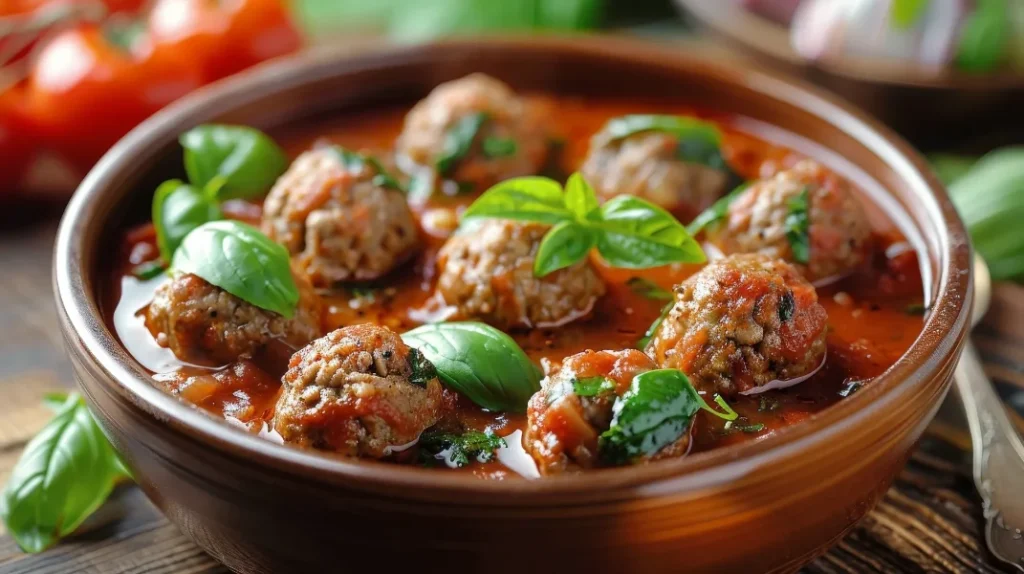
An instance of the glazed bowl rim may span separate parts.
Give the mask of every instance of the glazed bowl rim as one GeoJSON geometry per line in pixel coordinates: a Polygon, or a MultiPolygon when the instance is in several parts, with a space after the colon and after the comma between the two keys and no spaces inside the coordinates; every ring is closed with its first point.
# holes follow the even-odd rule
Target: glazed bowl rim
{"type": "MultiPolygon", "coordinates": [[[[647,43],[614,37],[510,37],[481,39],[457,39],[416,46],[385,47],[356,54],[335,48],[316,49],[263,65],[188,95],[139,125],[109,150],[77,189],[61,221],[54,249],[54,283],[58,312],[69,353],[92,363],[100,384],[177,433],[211,449],[256,461],[275,471],[351,486],[394,488],[408,496],[477,494],[476,500],[490,501],[489,493],[515,493],[518,501],[583,492],[595,493],[626,492],[630,498],[664,492],[663,488],[643,489],[659,481],[672,480],[672,492],[684,492],[721,486],[755,467],[819,445],[867,417],[873,416],[919,385],[933,381],[965,334],[971,293],[969,254],[962,253],[967,234],[937,178],[929,171],[923,158],[894,133],[835,97],[797,81],[739,65],[679,54],[647,43]],[[274,443],[237,429],[158,389],[147,372],[127,352],[105,323],[94,291],[86,277],[95,272],[85,268],[86,250],[79,245],[85,228],[103,223],[90,218],[136,159],[134,150],[177,139],[183,125],[191,125],[197,116],[219,116],[226,111],[323,78],[393,65],[436,62],[437,54],[458,53],[481,45],[526,53],[538,51],[631,61],[709,75],[772,99],[796,105],[827,123],[830,129],[843,131],[878,155],[915,192],[938,229],[937,295],[919,336],[904,355],[871,385],[869,391],[855,394],[806,421],[765,438],[656,464],[532,480],[496,481],[480,480],[467,473],[454,473],[369,461],[353,461],[274,443]],[[941,337],[923,337],[931,329],[942,329],[941,337]]],[[[82,384],[86,396],[97,390],[82,384]]]]}

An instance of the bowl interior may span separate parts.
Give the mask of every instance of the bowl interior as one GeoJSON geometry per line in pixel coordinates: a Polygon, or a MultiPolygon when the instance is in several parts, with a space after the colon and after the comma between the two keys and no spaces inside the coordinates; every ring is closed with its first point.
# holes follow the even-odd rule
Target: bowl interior
{"type": "Polygon", "coordinates": [[[112,149],[83,182],[68,208],[55,245],[55,283],[65,327],[106,374],[111,389],[175,429],[210,445],[285,469],[328,480],[372,479],[378,487],[409,487],[450,494],[511,490],[541,495],[579,493],[591,485],[608,491],[668,478],[682,479],[681,487],[705,485],[728,479],[753,463],[769,463],[779,452],[810,448],[839,435],[842,421],[871,416],[899,397],[899,389],[928,383],[965,331],[969,290],[969,247],[966,234],[945,194],[920,157],[893,134],[837,100],[800,84],[751,69],[668,52],[632,42],[605,38],[513,38],[482,41],[464,40],[425,46],[397,48],[351,56],[328,49],[257,68],[241,77],[203,89],[151,118],[112,149]],[[152,386],[146,372],[127,354],[104,323],[97,294],[109,260],[102,255],[127,223],[141,220],[148,211],[153,189],[166,178],[182,176],[178,134],[197,124],[212,121],[250,125],[270,130],[314,117],[388,102],[411,104],[437,84],[473,72],[486,72],[521,90],[627,98],[675,98],[698,107],[735,114],[754,133],[815,157],[853,180],[894,218],[919,251],[930,313],[922,333],[909,352],[871,386],[808,421],[762,440],[638,468],[612,469],[583,476],[532,481],[492,482],[455,474],[376,463],[348,461],[269,443],[207,416],[152,386]]]}

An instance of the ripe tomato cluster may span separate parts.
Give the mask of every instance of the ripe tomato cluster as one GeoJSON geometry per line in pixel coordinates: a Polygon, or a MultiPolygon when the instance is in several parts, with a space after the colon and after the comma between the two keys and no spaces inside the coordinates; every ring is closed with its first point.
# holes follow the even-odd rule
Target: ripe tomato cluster
{"type": "Polygon", "coordinates": [[[81,18],[82,11],[70,10],[100,0],[13,0],[0,6],[0,59],[0,106],[0,195],[17,188],[38,151],[46,150],[64,161],[80,177],[123,135],[157,110],[194,89],[274,57],[295,51],[303,45],[301,35],[291,20],[286,0],[102,0],[104,18],[81,18]],[[4,50],[4,29],[18,33],[22,24],[27,34],[40,33],[4,50]],[[4,76],[24,76],[3,84],[4,76]],[[59,21],[67,14],[71,21],[59,21]]]}

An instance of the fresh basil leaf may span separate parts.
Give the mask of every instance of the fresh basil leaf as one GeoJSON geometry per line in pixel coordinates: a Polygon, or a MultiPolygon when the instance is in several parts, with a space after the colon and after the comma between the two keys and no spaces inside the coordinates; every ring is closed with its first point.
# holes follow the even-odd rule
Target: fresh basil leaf
{"type": "Polygon", "coordinates": [[[429,381],[437,378],[437,373],[435,368],[418,349],[410,348],[408,358],[411,370],[409,381],[414,384],[421,387],[425,387],[429,381]]]}
{"type": "Polygon", "coordinates": [[[543,277],[557,270],[571,266],[584,259],[595,245],[597,240],[597,235],[594,231],[575,222],[565,221],[558,224],[545,235],[541,242],[534,260],[534,276],[543,277]]]}
{"type": "Polygon", "coordinates": [[[690,142],[704,142],[709,146],[717,149],[721,146],[722,136],[720,131],[714,124],[685,116],[659,115],[646,115],[634,114],[610,119],[595,137],[595,143],[600,146],[620,140],[644,132],[662,132],[690,142]]]}
{"type": "Polygon", "coordinates": [[[701,407],[702,401],[685,374],[677,369],[660,369],[642,373],[634,377],[628,390],[614,401],[612,424],[599,438],[599,449],[601,457],[610,464],[623,464],[638,457],[653,455],[663,448],[677,441],[689,430],[694,416],[701,407]]]}
{"type": "Polygon", "coordinates": [[[488,462],[494,458],[496,450],[507,446],[506,441],[489,429],[484,432],[471,430],[461,434],[446,433],[435,431],[426,431],[419,437],[419,447],[437,458],[442,459],[451,465],[460,468],[469,464],[474,460],[480,462],[488,462]]]}
{"type": "Polygon", "coordinates": [[[972,156],[953,154],[932,154],[928,156],[929,162],[941,181],[948,186],[961,177],[969,172],[978,160],[978,156],[972,156]]]}
{"type": "Polygon", "coordinates": [[[508,138],[486,137],[482,143],[482,150],[486,158],[497,158],[513,156],[517,153],[518,147],[514,139],[508,138]]]}
{"type": "Polygon", "coordinates": [[[62,391],[58,391],[54,392],[46,393],[43,396],[43,405],[55,413],[60,411],[64,406],[70,394],[70,393],[62,391]]]}
{"type": "Polygon", "coordinates": [[[810,202],[809,190],[805,188],[796,196],[789,199],[787,203],[788,214],[784,222],[786,236],[793,253],[793,257],[796,262],[807,264],[810,258],[809,220],[810,202]]]}
{"type": "Polygon", "coordinates": [[[726,195],[720,198],[713,204],[698,215],[687,227],[688,232],[694,237],[707,227],[724,219],[728,213],[728,209],[732,202],[742,194],[749,187],[749,183],[742,183],[726,195]]]}
{"type": "Polygon", "coordinates": [[[639,277],[631,277],[626,283],[629,288],[635,293],[648,299],[654,300],[669,301],[674,300],[674,294],[651,281],[645,278],[639,277]]]}
{"type": "Polygon", "coordinates": [[[379,160],[370,155],[354,152],[340,146],[335,145],[330,148],[336,155],[346,171],[358,173],[366,169],[372,170],[375,175],[372,178],[371,182],[378,187],[387,188],[407,193],[408,189],[404,186],[390,173],[386,169],[379,160]]]}
{"type": "Polygon", "coordinates": [[[579,172],[570,175],[565,186],[564,200],[565,204],[578,220],[585,220],[591,217],[599,208],[599,203],[594,190],[579,172]]]}
{"type": "Polygon", "coordinates": [[[107,499],[117,480],[123,477],[119,460],[80,396],[71,393],[65,400],[53,418],[27,445],[21,457],[15,466],[0,498],[0,515],[12,537],[24,551],[34,553],[44,550],[61,538],[70,534],[107,499]]]}
{"type": "Polygon", "coordinates": [[[288,166],[288,160],[283,150],[267,135],[251,127],[212,124],[198,126],[182,134],[179,140],[184,149],[184,163],[191,184],[202,189],[217,178],[224,180],[215,199],[220,200],[255,197],[265,194],[288,166]]]}
{"type": "Polygon", "coordinates": [[[895,28],[907,30],[914,27],[914,26],[925,12],[931,0],[893,0],[890,6],[890,20],[895,28]]]}
{"type": "Polygon", "coordinates": [[[597,244],[598,251],[608,264],[615,267],[634,269],[654,267],[679,262],[701,263],[707,260],[700,246],[674,217],[662,208],[634,196],[620,195],[609,200],[600,209],[601,221],[594,224],[600,231],[597,244]]]}
{"type": "Polygon", "coordinates": [[[1008,0],[978,0],[961,25],[956,53],[954,59],[957,68],[970,72],[984,72],[993,70],[1002,63],[1013,32],[1010,26],[1008,0]]]}
{"type": "Polygon", "coordinates": [[[462,117],[449,127],[446,133],[441,153],[437,159],[435,165],[439,174],[443,176],[448,175],[463,158],[470,152],[473,143],[478,133],[488,119],[488,114],[481,112],[477,112],[462,117]]]}
{"type": "Polygon", "coordinates": [[[404,333],[402,337],[406,344],[419,350],[436,368],[438,376],[446,385],[462,394],[483,408],[497,412],[525,412],[528,400],[540,387],[541,373],[512,338],[496,328],[477,322],[452,322],[425,325],[404,333]]]}
{"type": "Polygon", "coordinates": [[[299,292],[290,268],[289,254],[286,248],[274,242],[254,228],[244,223],[223,220],[207,223],[193,230],[183,241],[174,255],[171,265],[173,270],[196,275],[210,283],[256,306],[279,314],[289,318],[293,316],[299,300],[299,292]]]}
{"type": "Polygon", "coordinates": [[[161,260],[153,260],[134,266],[131,270],[131,274],[136,278],[143,281],[147,281],[156,277],[162,274],[166,271],[166,264],[161,260]]]}
{"type": "Polygon", "coordinates": [[[573,379],[572,383],[573,391],[576,395],[583,397],[591,397],[614,391],[616,387],[615,382],[605,377],[598,376],[596,377],[589,377],[577,379],[573,379]]]}
{"type": "Polygon", "coordinates": [[[640,350],[644,351],[662,323],[668,315],[673,306],[673,302],[669,301],[663,308],[660,314],[647,330],[642,338],[638,342],[636,347],[640,350]]]}
{"type": "Polygon", "coordinates": [[[169,180],[160,185],[155,192],[152,207],[152,219],[156,233],[157,243],[162,259],[167,262],[171,261],[174,253],[184,238],[194,229],[205,223],[222,219],[223,215],[217,201],[204,192],[178,180],[169,180]]]}
{"type": "Polygon", "coordinates": [[[561,186],[556,181],[542,177],[522,177],[506,180],[486,190],[466,211],[462,217],[487,217],[544,223],[552,225],[573,219],[573,215],[566,205],[561,186]]]}

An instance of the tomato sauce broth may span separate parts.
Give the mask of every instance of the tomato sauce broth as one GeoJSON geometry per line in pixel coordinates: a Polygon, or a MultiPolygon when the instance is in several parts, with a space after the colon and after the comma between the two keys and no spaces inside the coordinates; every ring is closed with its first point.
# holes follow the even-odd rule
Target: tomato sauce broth
{"type": "MultiPolygon", "coordinates": [[[[870,264],[855,274],[817,289],[819,299],[828,312],[827,358],[823,368],[799,386],[736,398],[731,405],[741,416],[732,425],[700,412],[693,431],[693,453],[763,437],[804,419],[842,399],[886,370],[908,349],[923,326],[922,282],[916,253],[886,213],[860,193],[873,229],[875,252],[870,264]]],[[[151,371],[158,386],[206,410],[274,440],[268,429],[290,350],[279,344],[251,359],[215,369],[181,363],[155,344],[138,314],[161,280],[139,281],[130,276],[133,266],[156,257],[155,237],[150,223],[125,232],[105,299],[108,319],[128,349],[151,371]]],[[[412,205],[422,230],[423,248],[419,255],[385,278],[372,283],[348,287],[324,294],[325,332],[348,325],[373,321],[399,332],[415,327],[430,318],[437,252],[449,234],[452,221],[477,195],[435,196],[422,205],[412,205]]],[[[634,348],[666,303],[638,293],[628,282],[637,277],[669,290],[701,268],[697,265],[677,265],[647,270],[610,269],[596,257],[591,259],[608,288],[588,317],[557,328],[527,330],[510,333],[534,361],[549,368],[565,357],[586,349],[634,348]]],[[[724,134],[723,154],[733,169],[746,179],[766,178],[806,157],[737,129],[735,117],[708,114],[686,107],[647,102],[535,97],[534,103],[554,110],[551,129],[561,148],[550,174],[561,178],[581,166],[591,138],[609,118],[631,113],[668,113],[701,117],[718,123],[724,134]]],[[[321,141],[328,141],[352,149],[389,150],[400,131],[406,109],[381,109],[295,127],[274,135],[292,157],[321,141]]],[[[525,416],[489,413],[447,389],[446,400],[466,428],[491,429],[502,437],[525,426],[525,416]]],[[[226,216],[258,224],[261,210],[258,204],[231,200],[224,207],[226,216]]],[[[512,474],[498,461],[471,465],[465,469],[483,478],[503,478],[512,474]]],[[[686,223],[695,213],[679,213],[678,218],[686,223]]]]}

